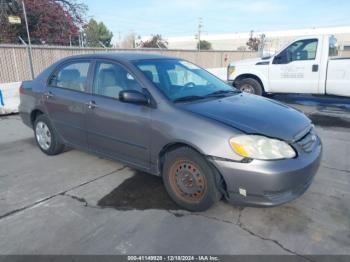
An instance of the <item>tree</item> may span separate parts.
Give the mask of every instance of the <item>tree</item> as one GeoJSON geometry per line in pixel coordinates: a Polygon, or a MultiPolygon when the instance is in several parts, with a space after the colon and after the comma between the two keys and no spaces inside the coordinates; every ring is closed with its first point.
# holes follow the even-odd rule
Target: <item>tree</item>
{"type": "MultiPolygon", "coordinates": [[[[50,44],[66,45],[70,43],[72,37],[76,36],[81,28],[85,24],[84,19],[87,8],[85,5],[75,0],[25,0],[27,14],[30,34],[34,44],[41,44],[45,43],[50,44]]],[[[18,43],[18,36],[21,36],[25,40],[27,40],[27,36],[25,27],[22,7],[19,0],[0,0],[2,5],[0,7],[2,10],[6,9],[7,13],[1,12],[2,16],[0,20],[0,30],[1,42],[10,43],[18,43]],[[20,16],[22,23],[18,25],[10,25],[7,18],[10,15],[20,16]],[[15,7],[7,8],[5,7],[10,5],[15,7]]]]}
{"type": "Polygon", "coordinates": [[[113,33],[109,31],[103,22],[98,23],[96,20],[92,19],[91,18],[84,31],[86,35],[86,45],[90,47],[101,47],[101,42],[104,46],[108,47],[111,47],[111,41],[113,37],[113,33]]]}
{"type": "Polygon", "coordinates": [[[197,44],[197,51],[198,49],[201,50],[210,50],[212,49],[212,45],[209,41],[203,40],[202,40],[198,43],[197,44]]]}
{"type": "Polygon", "coordinates": [[[139,47],[144,48],[154,48],[167,49],[168,42],[162,38],[163,37],[159,34],[155,34],[157,35],[152,35],[151,39],[148,40],[144,42],[142,40],[139,44],[139,47]]]}
{"type": "Polygon", "coordinates": [[[251,30],[250,35],[248,42],[246,43],[249,49],[249,50],[254,51],[258,51],[261,43],[260,39],[256,37],[253,37],[253,35],[254,31],[252,31],[251,30]]]}

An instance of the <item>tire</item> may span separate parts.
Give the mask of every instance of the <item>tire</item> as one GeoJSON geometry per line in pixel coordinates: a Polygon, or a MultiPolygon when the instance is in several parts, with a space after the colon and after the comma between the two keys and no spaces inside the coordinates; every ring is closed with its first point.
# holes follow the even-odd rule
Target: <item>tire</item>
{"type": "Polygon", "coordinates": [[[261,96],[263,93],[263,89],[260,83],[256,80],[252,78],[246,78],[241,80],[240,80],[237,85],[238,89],[239,89],[243,92],[249,93],[261,96]]]}
{"type": "Polygon", "coordinates": [[[165,154],[162,177],[166,189],[171,198],[180,206],[190,211],[200,212],[209,209],[212,205],[220,200],[222,196],[216,185],[216,177],[215,173],[204,157],[192,149],[187,147],[181,147],[165,154]]]}
{"type": "Polygon", "coordinates": [[[35,120],[34,125],[34,133],[36,142],[41,151],[48,155],[56,155],[62,153],[65,147],[56,131],[53,127],[50,120],[49,120],[47,116],[42,114],[38,116],[35,120]]]}

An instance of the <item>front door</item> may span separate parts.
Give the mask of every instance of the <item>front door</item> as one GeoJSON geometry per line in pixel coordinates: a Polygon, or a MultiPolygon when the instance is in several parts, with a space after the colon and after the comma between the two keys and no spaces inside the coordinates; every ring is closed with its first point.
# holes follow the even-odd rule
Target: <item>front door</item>
{"type": "Polygon", "coordinates": [[[123,90],[137,90],[142,91],[141,87],[138,83],[133,75],[123,66],[119,64],[110,62],[98,61],[95,66],[91,102],[88,110],[87,117],[88,142],[91,149],[98,152],[106,155],[140,167],[145,169],[149,169],[150,151],[151,127],[151,119],[150,117],[152,109],[146,106],[126,103],[119,101],[119,92],[123,90]]]}
{"type": "Polygon", "coordinates": [[[54,126],[63,139],[67,142],[75,146],[83,147],[87,147],[86,122],[85,124],[86,103],[89,101],[90,95],[88,88],[88,80],[89,70],[91,63],[87,60],[77,60],[59,67],[50,78],[43,97],[45,106],[49,116],[54,126]]]}
{"type": "Polygon", "coordinates": [[[318,39],[305,39],[303,40],[299,40],[293,43],[285,49],[279,54],[275,56],[269,67],[269,85],[272,92],[277,93],[308,93],[317,94],[318,92],[320,73],[321,45],[318,41],[318,39]]]}

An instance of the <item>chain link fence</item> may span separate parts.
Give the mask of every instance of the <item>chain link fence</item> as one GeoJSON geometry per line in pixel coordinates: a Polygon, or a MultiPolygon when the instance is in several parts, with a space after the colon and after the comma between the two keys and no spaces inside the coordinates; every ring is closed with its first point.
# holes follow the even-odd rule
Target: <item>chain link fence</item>
{"type": "MultiPolygon", "coordinates": [[[[257,52],[237,51],[203,51],[199,52],[194,50],[144,49],[114,49],[92,48],[62,47],[33,46],[32,51],[34,72],[35,76],[41,72],[47,67],[58,60],[69,56],[85,54],[108,52],[142,52],[155,53],[185,59],[206,68],[214,68],[225,67],[232,61],[248,58],[257,57],[257,52]]],[[[18,45],[0,45],[0,83],[18,82],[21,81],[31,79],[30,65],[26,47],[18,45]]]]}

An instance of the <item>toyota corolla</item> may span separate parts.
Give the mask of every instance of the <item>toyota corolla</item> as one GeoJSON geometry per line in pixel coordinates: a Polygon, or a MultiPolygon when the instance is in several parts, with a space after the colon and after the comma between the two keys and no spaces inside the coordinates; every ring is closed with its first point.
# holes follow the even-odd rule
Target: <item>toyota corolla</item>
{"type": "Polygon", "coordinates": [[[243,93],[231,87],[205,70],[187,61],[163,56],[138,53],[117,53],[76,56],[64,59],[52,65],[32,81],[23,82],[20,91],[20,114],[24,123],[33,128],[38,147],[48,156],[62,153],[66,145],[119,161],[141,171],[162,177],[166,189],[172,199],[183,208],[194,211],[204,211],[224,196],[232,204],[263,206],[273,206],[289,202],[304,193],[311,183],[320,163],[322,152],[321,142],[310,120],[301,112],[278,102],[265,98],[243,93]]]}

